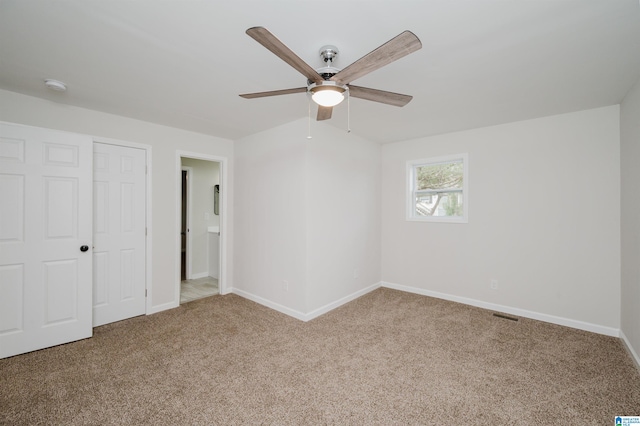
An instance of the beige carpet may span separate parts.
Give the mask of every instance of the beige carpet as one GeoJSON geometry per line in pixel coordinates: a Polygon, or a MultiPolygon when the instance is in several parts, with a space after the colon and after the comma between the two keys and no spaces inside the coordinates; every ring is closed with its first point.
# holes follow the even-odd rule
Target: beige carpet
{"type": "Polygon", "coordinates": [[[99,327],[93,338],[0,361],[0,423],[4,425],[100,425],[115,424],[138,425],[328,424],[377,425],[613,425],[614,415],[640,415],[640,373],[618,339],[525,319],[516,322],[492,316],[490,311],[388,289],[379,289],[306,324],[234,295],[208,297],[169,311],[99,327]]]}

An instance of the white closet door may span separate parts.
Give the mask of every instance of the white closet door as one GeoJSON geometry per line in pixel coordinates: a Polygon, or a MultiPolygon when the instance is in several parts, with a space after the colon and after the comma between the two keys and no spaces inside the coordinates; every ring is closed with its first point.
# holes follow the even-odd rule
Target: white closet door
{"type": "Polygon", "coordinates": [[[93,313],[93,325],[97,326],[145,314],[146,266],[146,152],[141,149],[98,143],[94,143],[94,237],[93,266],[94,270],[93,313]]]}
{"type": "Polygon", "coordinates": [[[43,129],[0,123],[0,358],[11,356],[92,336],[92,254],[92,142],[91,137],[43,129]]]}

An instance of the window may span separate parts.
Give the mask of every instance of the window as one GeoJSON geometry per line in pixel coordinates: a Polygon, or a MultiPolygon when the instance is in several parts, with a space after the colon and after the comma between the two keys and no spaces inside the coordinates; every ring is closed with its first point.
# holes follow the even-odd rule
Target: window
{"type": "Polygon", "coordinates": [[[441,222],[457,222],[466,223],[468,219],[468,166],[467,153],[458,155],[411,161],[407,162],[408,189],[407,196],[407,220],[441,222]]]}

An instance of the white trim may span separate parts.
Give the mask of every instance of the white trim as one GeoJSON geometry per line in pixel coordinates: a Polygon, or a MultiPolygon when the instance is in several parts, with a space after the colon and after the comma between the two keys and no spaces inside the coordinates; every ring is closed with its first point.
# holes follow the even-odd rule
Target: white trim
{"type": "Polygon", "coordinates": [[[406,161],[405,206],[406,211],[405,215],[406,221],[417,222],[444,223],[468,223],[469,219],[469,180],[468,153],[463,153],[459,154],[451,155],[415,160],[406,161]],[[463,203],[463,216],[414,216],[415,207],[413,198],[415,178],[414,173],[414,167],[417,165],[434,165],[447,163],[462,162],[463,166],[463,187],[462,191],[463,203]]]}
{"type": "Polygon", "coordinates": [[[418,294],[478,307],[489,310],[507,313],[513,315],[537,320],[578,329],[614,337],[620,337],[620,330],[618,329],[566,318],[511,307],[448,294],[386,282],[382,282],[382,287],[418,294]]]}
{"type": "Polygon", "coordinates": [[[232,292],[237,295],[244,298],[289,316],[293,317],[302,321],[306,321],[306,315],[296,310],[291,309],[287,307],[263,298],[259,296],[244,291],[239,289],[233,288],[232,292]]]}
{"type": "MultiPolygon", "coordinates": [[[[230,190],[229,185],[230,180],[228,175],[229,163],[228,158],[194,152],[176,150],[176,229],[180,229],[180,202],[181,162],[181,158],[191,158],[215,162],[219,162],[220,186],[220,249],[219,272],[219,294],[224,295],[229,293],[233,290],[228,286],[227,261],[227,250],[229,230],[228,227],[228,194],[230,190]]],[[[178,231],[175,242],[176,264],[177,268],[175,280],[174,302],[179,306],[180,296],[180,236],[178,231]]]]}
{"type": "Polygon", "coordinates": [[[141,149],[146,152],[146,173],[145,177],[146,191],[146,219],[146,237],[145,241],[146,245],[146,263],[145,267],[146,273],[145,280],[146,278],[145,287],[146,291],[145,312],[147,316],[153,313],[155,309],[152,304],[152,259],[152,178],[152,146],[145,144],[102,137],[92,136],[93,143],[99,143],[141,149]]]}
{"type": "Polygon", "coordinates": [[[192,274],[190,279],[193,280],[207,277],[209,276],[208,272],[201,272],[203,273],[192,274]]]}
{"type": "Polygon", "coordinates": [[[638,369],[640,369],[640,357],[637,352],[636,352],[628,339],[622,330],[620,330],[620,337],[623,343],[623,344],[635,362],[638,369]]]}
{"type": "Polygon", "coordinates": [[[161,305],[157,305],[152,307],[148,312],[147,310],[147,315],[155,314],[156,313],[167,310],[173,309],[179,307],[179,300],[178,302],[174,301],[166,303],[165,303],[161,305]]]}
{"type": "Polygon", "coordinates": [[[237,289],[233,289],[233,293],[267,307],[305,322],[309,321],[360,297],[380,287],[381,283],[380,282],[355,292],[335,301],[325,305],[306,314],[289,308],[256,295],[237,289]]]}
{"type": "Polygon", "coordinates": [[[305,315],[306,318],[305,321],[308,321],[318,317],[349,302],[350,302],[364,295],[381,287],[381,282],[377,283],[353,293],[335,301],[325,305],[312,311],[305,315]]]}
{"type": "Polygon", "coordinates": [[[94,142],[113,145],[142,149],[150,151],[152,149],[151,145],[134,142],[119,140],[105,137],[93,136],[94,142]]]}

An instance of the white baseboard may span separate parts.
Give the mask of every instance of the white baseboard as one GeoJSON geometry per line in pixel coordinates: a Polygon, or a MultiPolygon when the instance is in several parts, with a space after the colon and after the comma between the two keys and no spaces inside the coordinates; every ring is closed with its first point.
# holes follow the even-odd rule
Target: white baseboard
{"type": "Polygon", "coordinates": [[[380,287],[382,283],[377,283],[368,287],[355,292],[340,299],[325,305],[306,314],[289,308],[256,295],[237,289],[232,290],[233,293],[267,307],[305,322],[309,321],[355,299],[380,287]]]}
{"type": "Polygon", "coordinates": [[[203,272],[195,274],[194,275],[193,273],[189,279],[193,280],[196,279],[204,278],[209,276],[209,273],[207,272],[203,272]]]}
{"type": "MultiPolygon", "coordinates": [[[[620,337],[640,368],[640,358],[622,331],[618,329],[585,322],[506,306],[419,288],[386,282],[379,282],[307,313],[303,313],[251,293],[235,288],[227,289],[226,294],[233,293],[287,315],[306,322],[318,317],[340,306],[358,298],[380,287],[384,287],[455,302],[490,310],[551,323],[614,337],[620,337]]],[[[171,302],[160,305],[154,306],[147,311],[147,315],[178,307],[180,302],[171,302]]]]}
{"type": "Polygon", "coordinates": [[[174,301],[167,303],[150,307],[145,314],[149,315],[157,313],[162,311],[171,309],[179,307],[179,301],[174,301]]]}
{"type": "Polygon", "coordinates": [[[637,352],[636,352],[628,339],[622,330],[620,332],[620,337],[623,342],[624,345],[631,356],[634,360],[639,370],[640,368],[640,357],[637,352]]]}
{"type": "Polygon", "coordinates": [[[355,292],[340,299],[336,301],[330,303],[312,311],[305,315],[306,318],[305,321],[309,321],[334,309],[340,306],[358,298],[380,287],[381,283],[380,282],[355,292]]]}
{"type": "Polygon", "coordinates": [[[506,313],[513,315],[537,320],[587,331],[614,337],[620,337],[620,330],[618,329],[585,322],[521,309],[477,300],[433,291],[386,282],[382,282],[382,287],[418,294],[451,301],[495,311],[506,313]]]}
{"type": "Polygon", "coordinates": [[[306,322],[305,315],[302,313],[266,299],[248,292],[238,289],[234,288],[232,292],[237,295],[262,305],[287,315],[306,322]]]}

